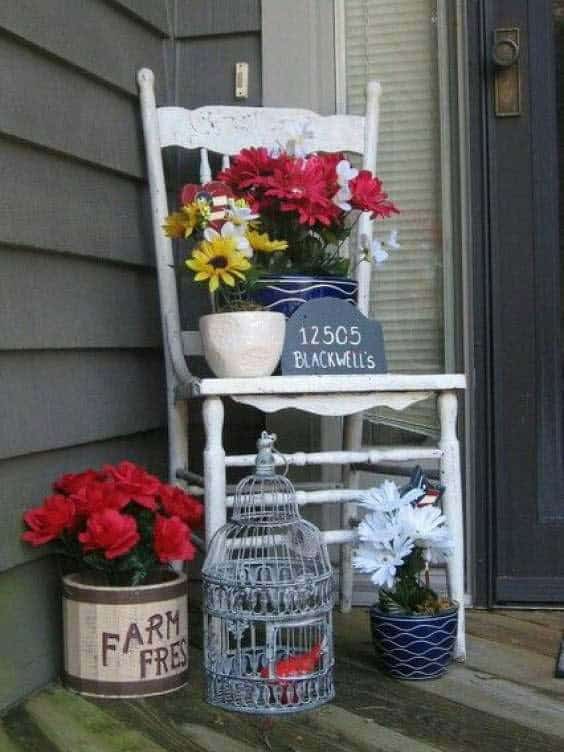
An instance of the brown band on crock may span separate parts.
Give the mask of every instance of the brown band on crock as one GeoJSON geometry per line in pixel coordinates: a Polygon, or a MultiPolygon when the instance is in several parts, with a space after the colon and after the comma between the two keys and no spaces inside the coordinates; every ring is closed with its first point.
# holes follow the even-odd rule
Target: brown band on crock
{"type": "Polygon", "coordinates": [[[75,691],[102,696],[140,696],[165,692],[182,687],[188,680],[188,669],[177,674],[161,678],[144,681],[104,681],[81,678],[64,672],[63,677],[64,684],[75,691]]]}
{"type": "Polygon", "coordinates": [[[67,582],[63,582],[63,596],[68,599],[83,603],[118,605],[156,603],[188,595],[188,587],[186,579],[179,582],[165,583],[158,587],[144,588],[100,589],[76,586],[67,582]]]}

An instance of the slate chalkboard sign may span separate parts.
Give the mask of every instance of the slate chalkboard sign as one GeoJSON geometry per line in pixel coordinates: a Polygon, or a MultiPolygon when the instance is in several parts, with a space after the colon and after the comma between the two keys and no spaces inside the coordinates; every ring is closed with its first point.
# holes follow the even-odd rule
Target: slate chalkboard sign
{"type": "Polygon", "coordinates": [[[285,342],[281,362],[281,371],[283,375],[312,375],[377,374],[386,373],[387,369],[381,324],[364,316],[354,305],[331,297],[309,301],[300,306],[287,322],[285,342]]]}

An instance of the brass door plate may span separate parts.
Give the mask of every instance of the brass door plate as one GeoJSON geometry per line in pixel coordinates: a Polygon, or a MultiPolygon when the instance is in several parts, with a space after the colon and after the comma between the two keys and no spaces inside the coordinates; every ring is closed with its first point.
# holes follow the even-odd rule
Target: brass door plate
{"type": "MultiPolygon", "coordinates": [[[[495,66],[494,90],[495,96],[495,117],[516,117],[521,115],[521,86],[520,61],[518,57],[515,62],[506,67],[495,66]]],[[[520,43],[520,31],[517,27],[507,29],[499,29],[495,30],[494,49],[501,49],[505,43],[508,48],[512,43],[519,51],[520,43]]]]}

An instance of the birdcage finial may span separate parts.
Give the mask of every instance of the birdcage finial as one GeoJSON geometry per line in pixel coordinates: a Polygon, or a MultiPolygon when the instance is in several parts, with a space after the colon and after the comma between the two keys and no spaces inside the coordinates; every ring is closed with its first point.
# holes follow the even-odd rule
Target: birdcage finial
{"type": "Polygon", "coordinates": [[[275,459],[274,454],[278,452],[274,449],[274,444],[277,438],[276,434],[270,434],[266,431],[263,431],[260,437],[257,441],[257,446],[258,452],[255,463],[256,467],[256,475],[262,477],[273,476],[275,473],[275,459]]]}

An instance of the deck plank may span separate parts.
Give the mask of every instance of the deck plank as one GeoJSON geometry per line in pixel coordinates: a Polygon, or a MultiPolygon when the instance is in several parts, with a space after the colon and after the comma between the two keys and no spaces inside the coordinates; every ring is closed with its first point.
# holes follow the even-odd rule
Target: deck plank
{"type": "Polygon", "coordinates": [[[500,611],[490,611],[468,610],[466,624],[468,633],[480,637],[504,644],[524,648],[530,651],[551,657],[555,660],[562,633],[561,629],[509,618],[500,611]]]}
{"type": "Polygon", "coordinates": [[[9,737],[5,729],[0,724],[0,752],[23,752],[22,747],[16,745],[14,741],[9,737]]]}
{"type": "Polygon", "coordinates": [[[467,639],[468,649],[467,660],[465,665],[474,669],[487,672],[496,676],[505,678],[517,683],[536,688],[554,695],[564,696],[564,681],[554,678],[555,659],[550,657],[512,646],[508,646],[489,640],[469,635],[467,639]]]}
{"type": "Polygon", "coordinates": [[[40,730],[60,752],[127,752],[164,752],[163,748],[152,741],[134,728],[126,726],[89,701],[59,687],[52,687],[30,698],[25,705],[28,714],[40,730]]]}

